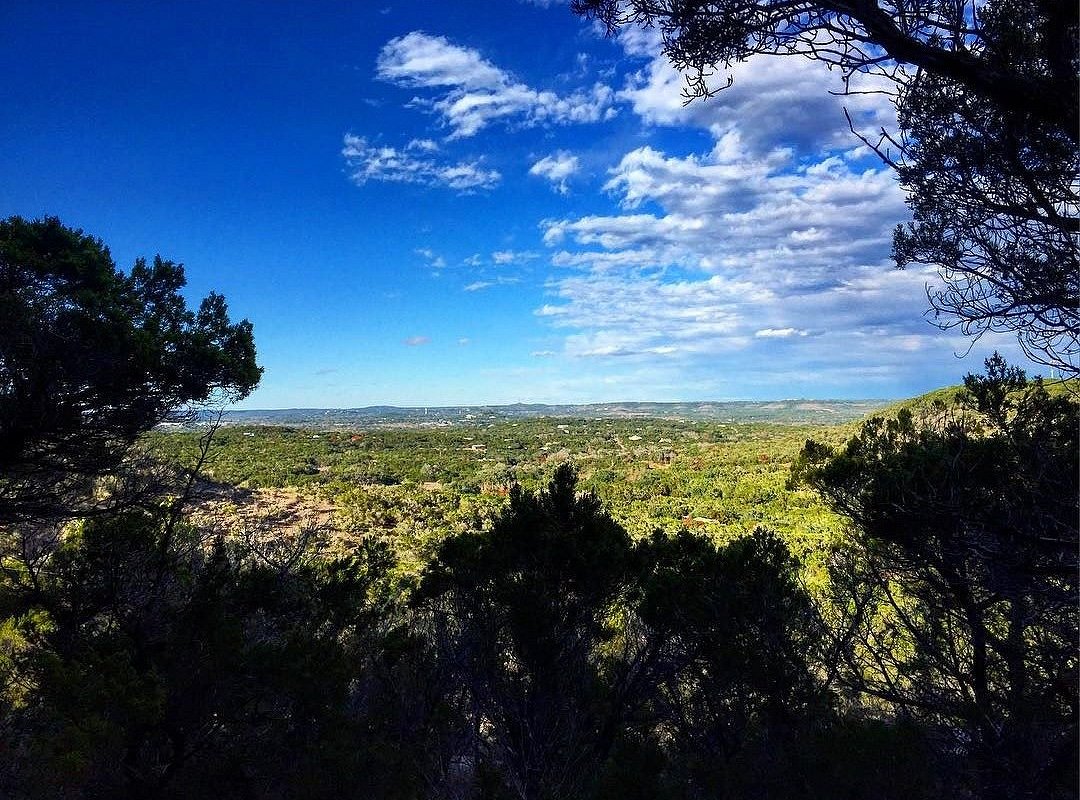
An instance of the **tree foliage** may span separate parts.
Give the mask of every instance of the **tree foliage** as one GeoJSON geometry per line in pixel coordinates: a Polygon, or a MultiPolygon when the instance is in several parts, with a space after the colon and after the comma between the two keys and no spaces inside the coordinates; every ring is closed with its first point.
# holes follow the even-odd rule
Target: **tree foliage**
{"type": "Polygon", "coordinates": [[[987,797],[1064,797],[1075,788],[1077,736],[1078,547],[1077,406],[1066,395],[1050,398],[1039,382],[1027,386],[1023,373],[996,357],[987,361],[987,375],[967,377],[959,412],[942,408],[923,420],[906,411],[893,420],[873,419],[840,451],[808,442],[800,474],[856,525],[853,548],[835,559],[832,578],[840,619],[833,623],[850,685],[955,736],[952,746],[970,754],[971,781],[987,797]]]}
{"type": "Polygon", "coordinates": [[[509,505],[489,533],[466,534],[446,541],[424,580],[420,595],[432,598],[437,617],[449,627],[435,631],[442,654],[460,684],[466,716],[475,727],[474,750],[480,760],[471,767],[479,771],[496,769],[497,780],[519,798],[579,798],[612,747],[621,719],[635,700],[629,696],[613,697],[620,687],[604,681],[603,647],[615,634],[616,603],[629,585],[630,537],[605,513],[594,496],[576,496],[576,475],[570,466],[560,467],[546,490],[536,494],[513,488],[509,505]]]}
{"type": "Polygon", "coordinates": [[[131,510],[80,524],[44,562],[20,564],[9,552],[0,586],[0,670],[5,680],[0,705],[5,744],[0,750],[0,793],[12,798],[61,797],[112,798],[274,797],[415,796],[413,756],[422,758],[423,744],[402,737],[399,713],[412,708],[397,686],[408,687],[408,675],[393,665],[414,650],[408,640],[396,639],[383,583],[393,562],[386,548],[372,544],[345,558],[326,557],[311,537],[302,536],[277,549],[280,559],[237,539],[209,538],[190,526],[171,531],[168,516],[131,510]]]}
{"type": "Polygon", "coordinates": [[[49,217],[35,222],[15,217],[0,222],[0,520],[37,519],[59,513],[87,488],[89,479],[115,468],[138,436],[161,422],[181,416],[193,405],[217,398],[237,399],[248,395],[260,380],[250,322],[231,323],[223,297],[214,293],[206,297],[195,311],[188,308],[181,291],[185,284],[182,266],[156,257],[151,264],[140,258],[127,276],[117,270],[104,243],[49,217]]]}
{"type": "MultiPolygon", "coordinates": [[[[898,156],[888,157],[908,193],[913,220],[895,230],[893,255],[899,266],[919,262],[937,265],[944,283],[928,291],[942,327],[958,326],[967,334],[977,336],[987,331],[1015,332],[1025,353],[1034,360],[1074,373],[1080,353],[1080,196],[1078,192],[1080,153],[1068,130],[1035,116],[1003,110],[957,83],[923,71],[904,86],[898,102],[900,136],[887,140],[898,156]]],[[[1039,61],[1043,44],[1030,31],[1022,9],[1006,3],[982,12],[984,27],[993,28],[1011,62],[1039,61]]]]}
{"type": "Polygon", "coordinates": [[[659,723],[652,733],[662,735],[671,773],[697,797],[752,796],[757,793],[779,798],[800,796],[809,777],[799,753],[813,746],[832,721],[829,697],[820,680],[821,634],[811,600],[798,581],[798,565],[777,535],[760,529],[721,548],[702,536],[685,531],[671,537],[657,533],[642,546],[643,578],[635,611],[649,657],[649,712],[659,723]]]}
{"type": "Polygon", "coordinates": [[[780,538],[762,529],[723,548],[688,530],[671,538],[661,532],[635,544],[590,494],[577,494],[575,471],[562,465],[545,490],[535,493],[514,488],[508,506],[489,530],[446,539],[422,581],[418,596],[441,661],[450,672],[453,698],[464,727],[454,758],[458,778],[479,788],[480,796],[533,798],[754,796],[767,772],[770,797],[796,797],[811,777],[798,752],[827,738],[832,720],[827,694],[819,679],[817,615],[797,579],[797,564],[780,538]]]}
{"type": "Polygon", "coordinates": [[[977,336],[988,331],[1014,331],[1029,357],[1075,374],[1080,354],[1080,195],[1078,41],[1080,12],[1070,0],[966,0],[962,2],[866,0],[574,0],[575,11],[600,19],[613,31],[626,24],[654,25],[662,33],[665,52],[676,67],[691,72],[686,95],[691,98],[713,94],[709,80],[716,68],[759,54],[804,55],[838,69],[853,92],[866,88],[855,76],[871,75],[870,89],[891,95],[897,107],[899,132],[883,131],[877,143],[866,140],[895,169],[908,196],[914,219],[895,233],[894,257],[898,266],[923,262],[937,267],[944,285],[927,290],[941,324],[977,336]]]}

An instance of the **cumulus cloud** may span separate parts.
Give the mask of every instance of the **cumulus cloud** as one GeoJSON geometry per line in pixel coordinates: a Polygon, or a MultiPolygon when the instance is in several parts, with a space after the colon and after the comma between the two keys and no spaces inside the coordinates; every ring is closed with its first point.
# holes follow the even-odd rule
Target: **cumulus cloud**
{"type": "Polygon", "coordinates": [[[446,38],[415,31],[403,36],[392,39],[381,49],[376,62],[377,74],[381,79],[412,87],[451,87],[467,89],[482,89],[502,84],[506,78],[504,71],[493,65],[474,50],[453,45],[446,38]]]}
{"type": "Polygon", "coordinates": [[[561,194],[567,194],[569,190],[567,180],[579,170],[579,161],[578,157],[565,150],[560,150],[543,158],[533,164],[529,171],[530,175],[541,177],[549,181],[555,190],[561,194]]]}
{"type": "MultiPolygon", "coordinates": [[[[820,74],[811,88],[801,68],[770,62],[742,76],[743,91],[725,90],[711,108],[683,107],[679,87],[654,59],[623,95],[647,123],[703,127],[713,135],[713,147],[704,152],[673,156],[651,145],[632,149],[612,168],[604,188],[620,209],[615,213],[543,220],[541,229],[554,266],[564,271],[549,282],[550,299],[534,313],[565,334],[565,352],[574,357],[678,364],[687,371],[709,363],[755,363],[779,369],[802,363],[828,370],[856,360],[874,364],[900,346],[923,350],[942,345],[923,322],[925,271],[892,271],[888,256],[892,228],[907,215],[904,197],[890,171],[852,146],[850,134],[815,118],[828,107],[844,120],[838,104],[823,91],[820,74]],[[791,135],[776,115],[791,112],[810,129],[791,135]],[[800,100],[802,94],[826,97],[820,103],[800,100]],[[783,365],[774,359],[782,349],[783,365]]],[[[647,34],[625,47],[647,53],[654,46],[647,34]]]]}
{"type": "Polygon", "coordinates": [[[535,89],[514,79],[512,75],[484,58],[477,50],[454,44],[444,37],[415,31],[391,40],[380,51],[376,64],[376,73],[379,78],[403,87],[434,90],[434,98],[414,98],[413,104],[432,109],[451,130],[450,139],[469,137],[496,121],[532,126],[595,122],[611,118],[616,112],[614,107],[615,95],[611,88],[600,83],[565,94],[535,89]]]}
{"type": "Polygon", "coordinates": [[[854,88],[859,92],[841,96],[844,88],[838,73],[829,71],[820,62],[793,56],[758,56],[716,71],[720,87],[729,76],[733,83],[706,100],[685,101],[686,74],[674,68],[660,50],[660,40],[655,31],[628,31],[619,38],[626,54],[647,59],[647,65],[631,75],[617,98],[628,103],[642,120],[652,125],[697,127],[709,130],[717,141],[736,132],[743,148],[752,153],[767,152],[780,144],[801,153],[813,153],[823,147],[853,147],[853,142],[844,114],[845,108],[858,129],[871,132],[895,126],[895,113],[884,82],[864,75],[854,88]]]}
{"type": "Polygon", "coordinates": [[[350,171],[350,180],[361,186],[370,180],[444,187],[463,193],[493,189],[502,178],[498,171],[485,168],[480,160],[455,162],[440,160],[435,154],[438,148],[427,147],[427,140],[413,140],[404,149],[370,143],[366,138],[347,133],[342,152],[350,171]]]}
{"type": "Polygon", "coordinates": [[[906,213],[904,198],[888,170],[831,156],[812,164],[792,164],[782,153],[731,165],[713,152],[704,156],[668,157],[646,146],[627,154],[613,170],[607,186],[628,213],[543,221],[543,239],[549,246],[578,245],[578,250],[560,249],[552,259],[561,266],[602,269],[677,266],[709,272],[753,277],[758,284],[781,287],[822,287],[840,278],[850,267],[881,262],[887,254],[892,228],[906,213]],[[663,213],[641,213],[636,210],[643,205],[658,206],[663,213]]]}

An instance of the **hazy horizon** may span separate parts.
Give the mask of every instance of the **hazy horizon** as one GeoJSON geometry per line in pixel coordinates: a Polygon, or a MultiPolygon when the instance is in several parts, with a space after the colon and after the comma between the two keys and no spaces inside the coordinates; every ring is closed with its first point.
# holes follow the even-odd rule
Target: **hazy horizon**
{"type": "Polygon", "coordinates": [[[778,397],[757,399],[733,398],[714,400],[612,400],[581,403],[533,402],[490,403],[430,403],[426,404],[374,403],[361,406],[317,406],[251,407],[241,404],[225,407],[225,411],[251,412],[324,411],[352,411],[382,408],[406,410],[433,409],[503,408],[519,406],[560,407],[581,407],[635,405],[701,405],[795,403],[889,403],[907,399],[906,397],[861,397],[857,398],[823,397],[778,397]]]}

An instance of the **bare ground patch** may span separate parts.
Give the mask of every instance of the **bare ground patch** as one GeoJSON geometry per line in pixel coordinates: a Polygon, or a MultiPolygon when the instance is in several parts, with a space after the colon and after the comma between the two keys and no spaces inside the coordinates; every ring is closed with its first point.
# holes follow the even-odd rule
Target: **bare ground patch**
{"type": "Polygon", "coordinates": [[[276,533],[285,536],[294,536],[305,530],[316,529],[331,535],[341,534],[337,520],[337,506],[315,492],[299,490],[295,487],[246,489],[226,484],[203,481],[196,486],[191,505],[191,518],[195,524],[220,530],[225,533],[257,532],[268,535],[276,533]]]}

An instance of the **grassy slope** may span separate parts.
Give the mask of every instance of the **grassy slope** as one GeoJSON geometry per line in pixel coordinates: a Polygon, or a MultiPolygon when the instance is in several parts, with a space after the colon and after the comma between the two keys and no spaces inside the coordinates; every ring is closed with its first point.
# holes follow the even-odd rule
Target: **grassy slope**
{"type": "MultiPolygon", "coordinates": [[[[964,390],[963,385],[954,385],[930,391],[924,394],[886,406],[874,412],[870,416],[878,416],[882,417],[895,416],[900,409],[907,408],[913,411],[943,406],[947,407],[957,404],[958,395],[964,390]]],[[[1044,383],[1044,387],[1051,396],[1057,396],[1067,394],[1075,398],[1080,396],[1080,379],[1071,379],[1064,381],[1058,380],[1044,383]]]]}

